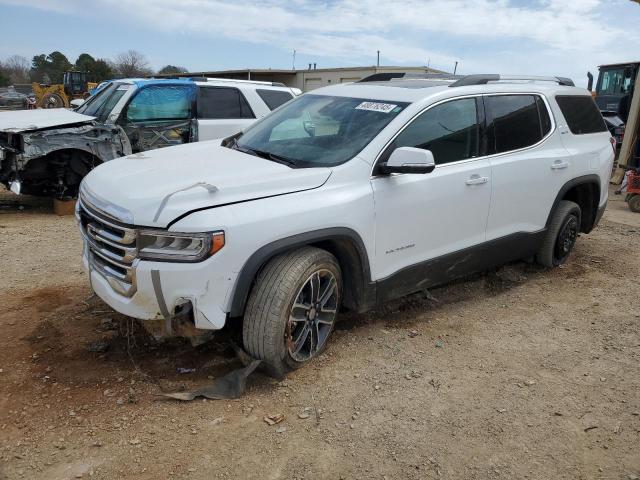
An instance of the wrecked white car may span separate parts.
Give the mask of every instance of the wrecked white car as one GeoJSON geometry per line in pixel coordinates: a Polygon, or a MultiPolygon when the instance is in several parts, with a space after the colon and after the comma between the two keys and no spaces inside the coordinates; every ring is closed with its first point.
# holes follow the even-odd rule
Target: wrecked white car
{"type": "Polygon", "coordinates": [[[202,140],[216,139],[235,134],[300,93],[279,83],[200,78],[196,79],[173,79],[119,80],[111,82],[74,111],[62,109],[32,110],[0,113],[0,182],[16,193],[61,198],[76,198],[81,180],[94,167],[104,162],[133,153],[202,140]]]}

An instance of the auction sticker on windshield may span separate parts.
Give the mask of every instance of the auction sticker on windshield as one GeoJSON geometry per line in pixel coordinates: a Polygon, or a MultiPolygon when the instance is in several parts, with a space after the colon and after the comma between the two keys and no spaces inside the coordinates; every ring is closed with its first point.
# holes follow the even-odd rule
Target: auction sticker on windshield
{"type": "Polygon", "coordinates": [[[387,113],[391,112],[391,111],[398,106],[394,104],[381,103],[375,102],[363,102],[354,108],[356,109],[361,110],[373,111],[387,113]]]}

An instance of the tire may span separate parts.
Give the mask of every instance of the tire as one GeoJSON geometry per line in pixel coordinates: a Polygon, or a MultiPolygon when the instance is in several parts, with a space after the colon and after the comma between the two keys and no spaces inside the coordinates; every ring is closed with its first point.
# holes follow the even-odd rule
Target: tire
{"type": "Polygon", "coordinates": [[[41,103],[41,108],[47,109],[52,108],[61,108],[65,107],[65,102],[61,95],[54,93],[49,93],[44,96],[41,103]]]}
{"type": "Polygon", "coordinates": [[[252,356],[263,361],[265,371],[279,379],[288,371],[299,368],[312,360],[323,351],[332,332],[340,305],[342,286],[341,269],[335,257],[327,251],[313,247],[305,247],[278,256],[269,261],[259,274],[248,300],[243,323],[243,343],[246,351],[252,356]],[[322,299],[323,292],[327,297],[322,299]]]}
{"type": "Polygon", "coordinates": [[[627,201],[629,208],[632,212],[639,213],[640,213],[640,194],[635,194],[630,196],[627,201]]]}
{"type": "Polygon", "coordinates": [[[581,209],[576,203],[562,199],[554,211],[542,244],[536,255],[536,260],[540,265],[551,268],[563,264],[569,256],[574,245],[580,230],[581,214],[581,209]]]}

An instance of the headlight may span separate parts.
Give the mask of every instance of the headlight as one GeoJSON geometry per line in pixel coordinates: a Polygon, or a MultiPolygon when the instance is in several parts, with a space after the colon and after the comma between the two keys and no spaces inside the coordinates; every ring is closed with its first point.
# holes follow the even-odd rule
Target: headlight
{"type": "Polygon", "coordinates": [[[219,251],[225,244],[224,232],[194,233],[176,233],[163,231],[141,230],[138,234],[137,245],[139,254],[139,258],[147,260],[186,262],[197,262],[205,259],[219,251]]]}

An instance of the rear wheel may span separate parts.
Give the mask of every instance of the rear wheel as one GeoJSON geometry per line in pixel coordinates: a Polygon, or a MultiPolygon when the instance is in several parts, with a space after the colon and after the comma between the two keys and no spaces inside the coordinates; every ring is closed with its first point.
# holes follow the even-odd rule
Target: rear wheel
{"type": "Polygon", "coordinates": [[[562,200],[558,205],[552,216],[551,220],[542,245],[536,255],[536,261],[540,264],[546,267],[553,267],[563,264],[568,258],[574,246],[580,230],[581,212],[580,207],[575,203],[570,201],[562,200]]]}
{"type": "Polygon", "coordinates": [[[640,194],[635,194],[629,197],[627,201],[629,208],[632,212],[640,213],[640,194]]]}
{"type": "Polygon", "coordinates": [[[341,298],[342,279],[340,268],[334,256],[323,250],[310,246],[275,257],[260,272],[248,301],[243,324],[243,342],[246,350],[254,357],[264,361],[270,374],[279,377],[289,370],[301,367],[319,355],[324,349],[333,330],[341,298]]]}

